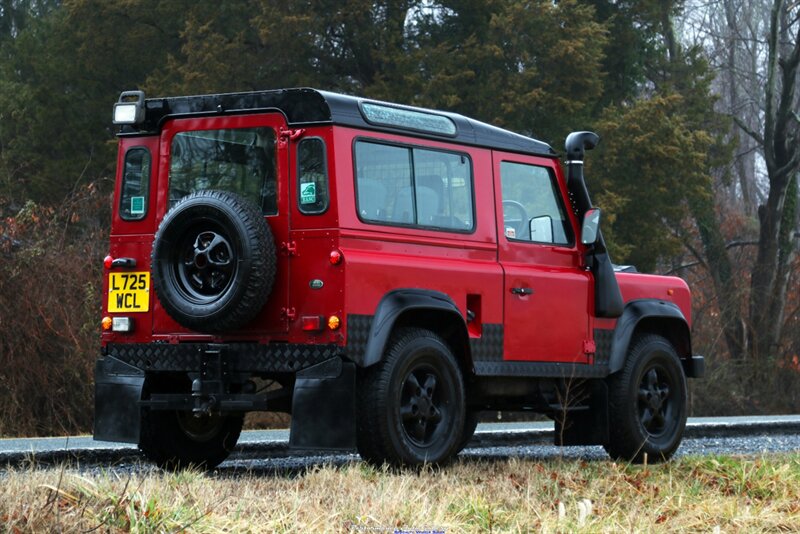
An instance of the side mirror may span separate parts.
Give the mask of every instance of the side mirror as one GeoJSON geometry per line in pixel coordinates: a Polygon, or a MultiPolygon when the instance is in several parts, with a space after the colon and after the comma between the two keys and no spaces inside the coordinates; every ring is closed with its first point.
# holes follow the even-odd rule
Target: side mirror
{"type": "Polygon", "coordinates": [[[598,238],[599,226],[601,211],[599,208],[591,208],[585,212],[582,225],[581,238],[582,245],[591,245],[595,244],[598,238]]]}
{"type": "Polygon", "coordinates": [[[553,225],[552,218],[548,215],[544,215],[538,217],[532,218],[529,223],[531,241],[543,243],[553,243],[553,225]]]}

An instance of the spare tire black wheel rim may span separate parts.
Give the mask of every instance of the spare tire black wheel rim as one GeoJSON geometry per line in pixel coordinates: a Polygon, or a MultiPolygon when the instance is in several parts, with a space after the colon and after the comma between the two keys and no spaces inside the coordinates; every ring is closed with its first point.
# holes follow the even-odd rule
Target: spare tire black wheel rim
{"type": "Polygon", "coordinates": [[[180,286],[187,298],[197,303],[205,303],[213,301],[224,295],[235,278],[237,266],[236,255],[228,237],[220,229],[200,229],[195,228],[187,231],[178,248],[182,260],[175,263],[177,277],[180,282],[180,286]]]}

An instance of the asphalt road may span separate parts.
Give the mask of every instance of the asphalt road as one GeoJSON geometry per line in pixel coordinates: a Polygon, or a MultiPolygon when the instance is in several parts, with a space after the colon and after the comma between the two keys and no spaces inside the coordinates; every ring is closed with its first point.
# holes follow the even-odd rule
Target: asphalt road
{"type": "MultiPolygon", "coordinates": [[[[676,455],[732,454],[748,455],[800,451],[800,416],[770,416],[766,417],[695,418],[689,420],[683,442],[676,455]]],[[[108,467],[130,470],[146,470],[151,468],[141,462],[142,458],[135,447],[130,445],[95,441],[89,436],[72,437],[0,439],[0,470],[5,466],[46,465],[68,461],[87,469],[104,469],[108,467]]],[[[474,438],[460,456],[466,460],[500,459],[518,457],[543,460],[560,458],[569,459],[602,460],[608,458],[602,447],[553,447],[553,423],[489,423],[479,425],[474,438]]],[[[342,454],[289,450],[287,430],[244,431],[236,450],[218,469],[221,474],[241,472],[292,473],[315,465],[330,464],[339,465],[359,461],[358,455],[351,453],[342,454]]]]}

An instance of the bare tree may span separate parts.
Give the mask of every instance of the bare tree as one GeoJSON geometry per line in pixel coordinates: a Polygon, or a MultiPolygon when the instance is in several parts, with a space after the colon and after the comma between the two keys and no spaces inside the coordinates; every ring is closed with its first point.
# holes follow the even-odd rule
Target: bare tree
{"type": "MultiPolygon", "coordinates": [[[[716,214],[698,215],[698,221],[707,265],[714,280],[729,352],[735,357],[746,355],[755,360],[776,357],[782,338],[785,309],[792,265],[797,249],[794,239],[798,218],[797,180],[800,167],[800,122],[797,92],[800,45],[798,38],[800,23],[800,3],[796,0],[718,0],[689,3],[680,22],[683,38],[706,49],[710,60],[719,72],[716,82],[720,110],[732,117],[731,139],[735,146],[735,159],[730,169],[720,169],[717,191],[728,191],[716,198],[716,214]],[[757,216],[758,230],[750,241],[756,246],[756,258],[752,268],[749,289],[733,274],[731,250],[740,250],[723,242],[720,219],[732,209],[746,216],[757,216]],[[733,180],[722,179],[732,174],[733,180]]],[[[701,208],[707,212],[715,207],[710,203],[701,208]]],[[[743,235],[748,232],[746,226],[739,229],[743,235]]],[[[738,240],[747,236],[735,235],[738,240]]]]}
{"type": "Polygon", "coordinates": [[[800,117],[797,112],[798,106],[797,90],[800,62],[800,41],[797,36],[800,23],[800,3],[775,0],[771,10],[768,43],[767,71],[765,85],[765,115],[762,131],[750,129],[746,123],[736,120],[737,124],[762,147],[767,170],[769,188],[766,201],[758,207],[760,227],[757,258],[752,273],[750,292],[750,338],[753,357],[760,358],[772,356],[780,343],[792,260],[797,252],[794,240],[798,217],[797,202],[797,182],[800,165],[800,117]]]}

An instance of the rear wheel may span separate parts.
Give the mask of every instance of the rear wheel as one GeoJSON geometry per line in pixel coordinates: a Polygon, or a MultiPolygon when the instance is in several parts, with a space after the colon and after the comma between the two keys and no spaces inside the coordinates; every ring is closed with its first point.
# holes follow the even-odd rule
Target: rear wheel
{"type": "Polygon", "coordinates": [[[604,446],[611,457],[642,464],[646,455],[649,460],[655,462],[669,459],[678,447],[682,438],[687,416],[687,390],[686,381],[680,361],[672,345],[663,337],[651,334],[634,338],[628,358],[622,370],[609,378],[609,443],[604,446]]]}
{"type": "Polygon", "coordinates": [[[461,440],[456,451],[457,453],[462,451],[468,444],[472,438],[478,425],[479,417],[479,412],[472,410],[466,412],[463,430],[461,440]]]}
{"type": "Polygon", "coordinates": [[[443,462],[456,453],[461,442],[465,415],[463,382],[459,367],[450,349],[442,339],[426,329],[405,328],[397,330],[390,342],[388,351],[382,362],[365,370],[361,376],[359,386],[361,392],[358,410],[358,449],[364,459],[374,463],[387,462],[395,464],[415,465],[443,462]]]}
{"type": "Polygon", "coordinates": [[[149,460],[166,469],[183,469],[191,466],[203,469],[212,469],[226,459],[237,443],[243,424],[243,415],[212,414],[196,416],[190,412],[146,410],[143,417],[139,448],[149,460]]]}

